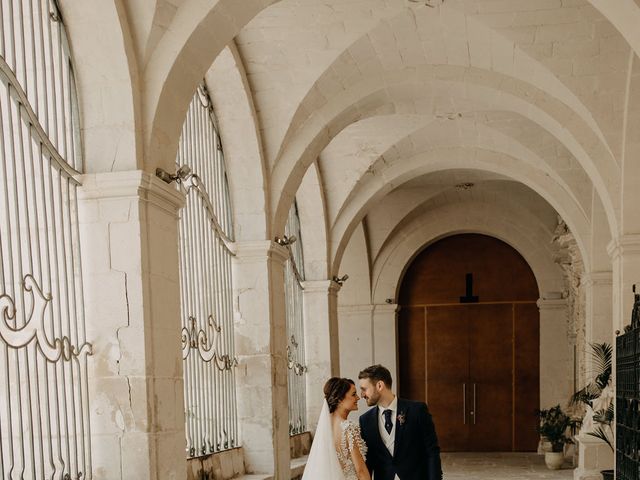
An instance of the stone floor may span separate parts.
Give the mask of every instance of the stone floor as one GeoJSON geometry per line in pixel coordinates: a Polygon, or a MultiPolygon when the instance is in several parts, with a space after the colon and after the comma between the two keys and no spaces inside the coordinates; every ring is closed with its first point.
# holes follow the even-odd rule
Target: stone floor
{"type": "Polygon", "coordinates": [[[573,478],[573,468],[567,464],[562,470],[556,471],[549,470],[545,465],[543,456],[535,454],[520,453],[442,453],[444,480],[535,480],[539,479],[560,480],[573,478]]]}

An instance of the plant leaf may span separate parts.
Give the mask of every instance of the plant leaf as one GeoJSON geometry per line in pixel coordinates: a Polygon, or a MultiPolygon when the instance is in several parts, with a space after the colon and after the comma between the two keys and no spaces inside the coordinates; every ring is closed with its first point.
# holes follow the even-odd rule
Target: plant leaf
{"type": "Polygon", "coordinates": [[[599,426],[594,432],[588,432],[587,434],[594,437],[603,440],[613,451],[613,447],[611,441],[608,436],[607,434],[602,427],[603,426],[599,426]]]}
{"type": "Polygon", "coordinates": [[[601,389],[606,387],[611,376],[612,370],[612,357],[613,349],[611,345],[607,343],[592,343],[590,345],[592,350],[591,355],[594,363],[595,375],[596,373],[595,382],[601,389]]]}

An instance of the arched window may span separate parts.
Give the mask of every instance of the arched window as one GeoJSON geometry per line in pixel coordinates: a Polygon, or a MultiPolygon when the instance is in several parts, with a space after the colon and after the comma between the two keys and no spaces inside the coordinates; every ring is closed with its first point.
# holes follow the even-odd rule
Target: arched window
{"type": "Polygon", "coordinates": [[[288,341],[287,348],[288,365],[289,423],[290,436],[307,431],[306,402],[306,383],[305,374],[307,370],[305,363],[303,291],[302,282],[304,282],[304,261],[300,223],[296,201],[293,205],[289,212],[288,220],[285,229],[285,235],[289,240],[288,248],[290,253],[285,269],[285,284],[286,324],[288,341]],[[291,241],[295,236],[295,241],[291,241]]]}
{"type": "Polygon", "coordinates": [[[181,135],[177,163],[183,178],[180,185],[186,195],[186,203],[179,221],[182,336],[187,452],[189,457],[202,456],[238,446],[239,438],[236,403],[235,372],[232,296],[232,274],[231,270],[233,233],[232,214],[223,152],[209,95],[204,84],[199,87],[190,104],[181,135]]]}
{"type": "Polygon", "coordinates": [[[0,9],[0,479],[27,478],[91,478],[87,368],[87,358],[92,346],[86,341],[76,195],[78,182],[75,178],[82,166],[78,115],[71,55],[60,11],[53,0],[3,0],[0,9]]]}

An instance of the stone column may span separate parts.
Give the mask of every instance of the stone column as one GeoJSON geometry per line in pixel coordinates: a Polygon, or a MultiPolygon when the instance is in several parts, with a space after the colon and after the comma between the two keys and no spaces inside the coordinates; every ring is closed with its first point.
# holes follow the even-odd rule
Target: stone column
{"type": "Polygon", "coordinates": [[[537,303],[540,313],[540,398],[541,408],[547,408],[558,404],[565,405],[573,391],[573,380],[574,376],[573,367],[573,350],[574,344],[570,342],[568,327],[568,318],[567,303],[565,299],[540,299],[537,303]]]}
{"type": "Polygon", "coordinates": [[[340,376],[340,367],[337,307],[337,296],[340,286],[332,280],[322,280],[318,281],[304,281],[304,294],[305,359],[308,370],[306,375],[307,397],[307,419],[310,430],[315,431],[323,400],[322,388],[325,382],[330,376],[340,376]]]}
{"type": "Polygon", "coordinates": [[[614,469],[614,456],[609,446],[601,440],[582,433],[577,436],[579,465],[574,471],[574,480],[602,480],[601,470],[614,469]]]}
{"type": "Polygon", "coordinates": [[[373,343],[372,316],[373,306],[369,304],[363,305],[340,305],[338,309],[340,342],[340,369],[341,375],[356,381],[360,370],[374,363],[373,343]]]}
{"type": "Polygon", "coordinates": [[[271,241],[238,242],[233,266],[234,284],[235,336],[236,348],[239,364],[237,372],[238,412],[245,455],[245,465],[249,473],[271,474],[277,479],[290,479],[290,463],[288,411],[285,302],[284,291],[284,264],[288,257],[287,249],[271,241]]]}
{"type": "Polygon", "coordinates": [[[382,364],[390,370],[394,383],[394,390],[398,383],[397,354],[397,304],[378,304],[373,306],[372,320],[373,334],[373,355],[375,364],[382,364]]]}
{"type": "Polygon", "coordinates": [[[397,385],[397,304],[391,304],[367,305],[343,305],[339,307],[341,348],[340,357],[342,374],[355,379],[360,370],[372,364],[380,363],[390,370],[394,380],[394,389],[397,385]]]}
{"type": "Polygon", "coordinates": [[[83,185],[79,190],[79,214],[88,340],[93,343],[94,355],[89,358],[89,382],[94,479],[178,480],[186,478],[186,466],[180,322],[178,248],[178,212],[185,200],[175,188],[142,171],[84,175],[80,179],[83,185]]]}
{"type": "MultiPolygon", "coordinates": [[[[613,337],[612,306],[613,280],[613,275],[611,271],[603,271],[599,272],[591,272],[583,275],[581,282],[585,289],[586,299],[586,332],[585,339],[587,344],[595,342],[601,343],[604,342],[611,343],[613,337]]],[[[587,359],[587,371],[589,368],[589,359],[587,359]]]]}

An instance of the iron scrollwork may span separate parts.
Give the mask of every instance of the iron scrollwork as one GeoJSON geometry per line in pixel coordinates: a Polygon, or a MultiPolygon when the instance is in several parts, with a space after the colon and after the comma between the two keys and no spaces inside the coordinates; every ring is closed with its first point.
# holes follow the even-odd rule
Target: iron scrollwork
{"type": "Polygon", "coordinates": [[[21,284],[24,291],[29,294],[31,298],[30,307],[25,306],[28,311],[27,319],[24,325],[18,328],[12,327],[8,321],[15,321],[18,310],[14,299],[7,294],[0,295],[0,312],[2,313],[0,321],[0,337],[9,347],[17,349],[25,347],[35,340],[35,345],[47,360],[53,364],[60,360],[67,361],[86,355],[92,355],[92,345],[86,342],[79,347],[73,344],[71,339],[67,335],[55,338],[51,342],[47,337],[44,324],[46,310],[52,300],[51,294],[44,294],[32,274],[27,274],[21,284]]]}
{"type": "Polygon", "coordinates": [[[227,450],[227,449],[236,447],[236,443],[234,439],[229,440],[229,435],[226,430],[223,430],[218,439],[216,443],[214,449],[214,445],[209,439],[201,445],[199,450],[195,447],[191,447],[187,450],[190,457],[202,456],[215,453],[217,451],[227,450]]]}
{"type": "Polygon", "coordinates": [[[212,315],[208,315],[206,330],[198,327],[196,318],[192,316],[188,317],[189,328],[183,327],[181,332],[182,344],[182,352],[183,360],[187,359],[193,350],[197,351],[201,359],[207,363],[213,362],[217,369],[221,371],[230,370],[239,364],[237,358],[231,358],[229,354],[220,355],[216,347],[222,328],[214,319],[212,315]]]}
{"type": "Polygon", "coordinates": [[[295,358],[293,351],[294,349],[297,351],[299,345],[294,335],[292,335],[290,339],[289,344],[287,347],[287,358],[288,368],[293,371],[296,375],[301,376],[307,372],[307,366],[300,364],[295,358]]]}

